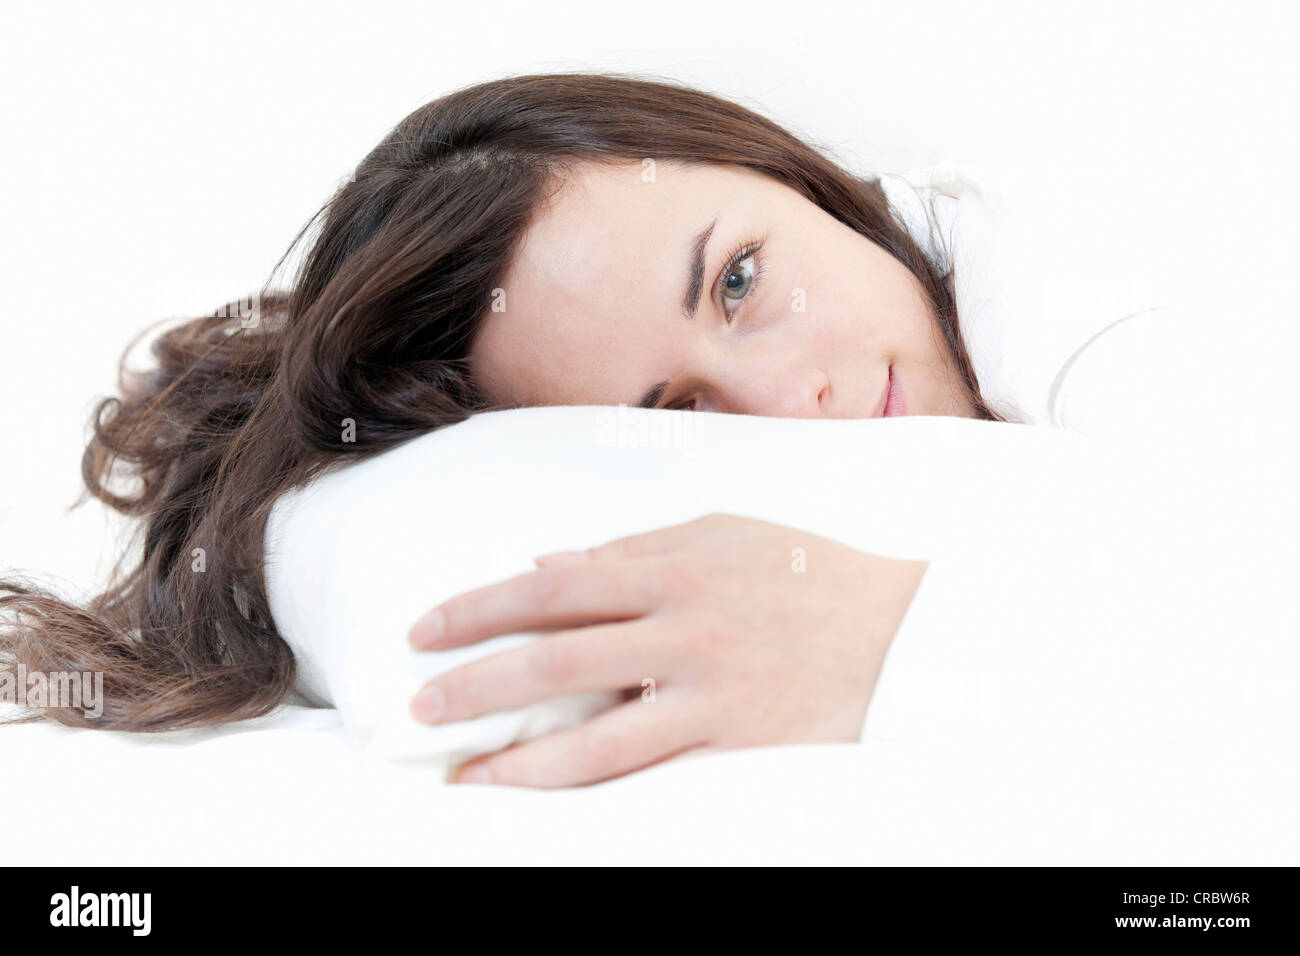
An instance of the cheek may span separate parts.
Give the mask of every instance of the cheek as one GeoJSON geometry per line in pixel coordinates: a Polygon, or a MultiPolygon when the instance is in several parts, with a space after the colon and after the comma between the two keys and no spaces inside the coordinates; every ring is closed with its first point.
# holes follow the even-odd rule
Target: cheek
{"type": "Polygon", "coordinates": [[[904,267],[891,259],[888,268],[882,270],[877,280],[876,293],[874,297],[876,314],[879,318],[882,337],[899,348],[931,361],[937,356],[936,339],[939,332],[932,308],[919,281],[904,267]]]}
{"type": "MultiPolygon", "coordinates": [[[[883,361],[896,361],[919,368],[942,366],[948,364],[940,333],[919,282],[907,269],[873,245],[840,252],[835,261],[823,260],[802,270],[799,277],[807,282],[808,314],[796,317],[790,328],[818,339],[820,352],[837,366],[872,370],[883,361]]],[[[786,290],[773,288],[775,306],[775,294],[786,290]]]]}
{"type": "MultiPolygon", "coordinates": [[[[882,296],[878,285],[874,285],[867,277],[848,268],[819,266],[809,271],[806,278],[806,314],[796,315],[793,325],[799,332],[815,336],[837,351],[841,350],[846,354],[856,354],[896,342],[899,336],[899,317],[888,296],[882,296]]],[[[792,300],[788,298],[781,304],[788,312],[793,310],[792,300]]]]}
{"type": "MultiPolygon", "coordinates": [[[[825,242],[819,250],[806,249],[798,261],[798,268],[790,283],[807,289],[808,311],[835,325],[870,329],[889,324],[897,304],[897,281],[880,256],[889,257],[869,242],[853,233],[853,241],[838,240],[825,242]]],[[[775,290],[788,293],[788,289],[775,290]]]]}

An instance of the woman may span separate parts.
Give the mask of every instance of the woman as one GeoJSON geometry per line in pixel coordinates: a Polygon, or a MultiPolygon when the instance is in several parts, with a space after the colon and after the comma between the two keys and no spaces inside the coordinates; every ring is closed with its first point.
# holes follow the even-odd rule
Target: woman
{"type": "MultiPolygon", "coordinates": [[[[30,670],[104,672],[103,717],[53,707],[44,714],[70,725],[145,731],[218,724],[268,713],[293,689],[296,662],[269,614],[263,574],[263,530],[275,498],[321,474],[484,410],[538,404],[625,404],[781,416],[947,415],[991,419],[964,347],[951,284],[892,216],[878,183],[851,175],[775,124],[735,104],[688,88],[620,76],[561,74],[508,78],[457,91],[410,114],[364,160],[290,247],[290,253],[319,219],[321,227],[289,292],[263,291],[253,316],[229,310],[170,329],[153,344],[156,368],[123,378],[121,396],[101,403],[82,469],[89,493],[141,522],[143,557],[83,609],[17,580],[0,584],[6,616],[0,652],[30,670]]],[[[452,599],[411,628],[416,647],[446,647],[517,629],[565,628],[547,639],[442,675],[412,703],[420,720],[452,720],[577,689],[638,686],[648,661],[665,680],[658,694],[681,707],[618,707],[581,726],[474,762],[461,779],[544,785],[593,782],[694,748],[856,738],[885,652],[925,568],[820,541],[818,589],[790,587],[788,554],[772,545],[780,529],[748,518],[711,517],[585,552],[540,559],[538,571],[452,599]]]]}

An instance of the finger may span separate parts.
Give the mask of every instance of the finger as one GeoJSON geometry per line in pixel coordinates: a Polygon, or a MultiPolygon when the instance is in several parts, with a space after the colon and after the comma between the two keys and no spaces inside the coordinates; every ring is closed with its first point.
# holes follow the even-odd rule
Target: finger
{"type": "Polygon", "coordinates": [[[412,714],[424,723],[442,723],[470,719],[492,712],[516,709],[536,702],[579,693],[639,687],[646,679],[659,683],[669,678],[685,649],[685,642],[675,639],[672,627],[656,617],[646,617],[634,621],[588,627],[546,635],[524,645],[454,668],[426,684],[412,702],[412,714]]]}
{"type": "Polygon", "coordinates": [[[704,738],[697,708],[685,702],[691,700],[689,696],[660,689],[653,703],[638,699],[606,711],[576,727],[555,732],[478,759],[461,767],[456,776],[456,783],[489,783],[498,785],[549,788],[584,785],[605,780],[652,765],[697,746],[704,738]]]}
{"type": "Polygon", "coordinates": [[[585,625],[640,617],[658,606],[658,578],[643,568],[630,568],[624,564],[602,563],[540,568],[451,598],[428,613],[411,627],[408,638],[417,649],[444,649],[473,643],[491,636],[539,629],[585,625]]]}

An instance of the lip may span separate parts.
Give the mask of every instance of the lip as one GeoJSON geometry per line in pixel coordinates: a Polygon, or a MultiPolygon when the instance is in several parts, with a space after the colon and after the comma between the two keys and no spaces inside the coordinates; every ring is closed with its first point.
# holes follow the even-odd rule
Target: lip
{"type": "Polygon", "coordinates": [[[892,364],[888,369],[886,386],[874,412],[872,414],[871,418],[879,418],[883,417],[889,402],[889,397],[893,380],[892,364]]]}
{"type": "Polygon", "coordinates": [[[872,417],[876,418],[889,417],[894,417],[905,414],[905,408],[902,397],[901,390],[898,385],[892,364],[888,371],[886,387],[875,412],[872,417]]]}
{"type": "Polygon", "coordinates": [[[882,413],[882,417],[897,417],[907,415],[906,405],[902,390],[891,365],[889,372],[889,378],[886,401],[882,413]]]}

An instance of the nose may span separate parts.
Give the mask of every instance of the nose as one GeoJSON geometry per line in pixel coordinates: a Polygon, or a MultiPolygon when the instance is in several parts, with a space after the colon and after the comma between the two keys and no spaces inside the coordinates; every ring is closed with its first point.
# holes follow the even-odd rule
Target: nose
{"type": "Polygon", "coordinates": [[[735,384],[737,413],[771,417],[802,418],[828,417],[829,412],[830,384],[826,373],[816,367],[786,368],[777,369],[758,367],[749,370],[749,374],[735,384]]]}

